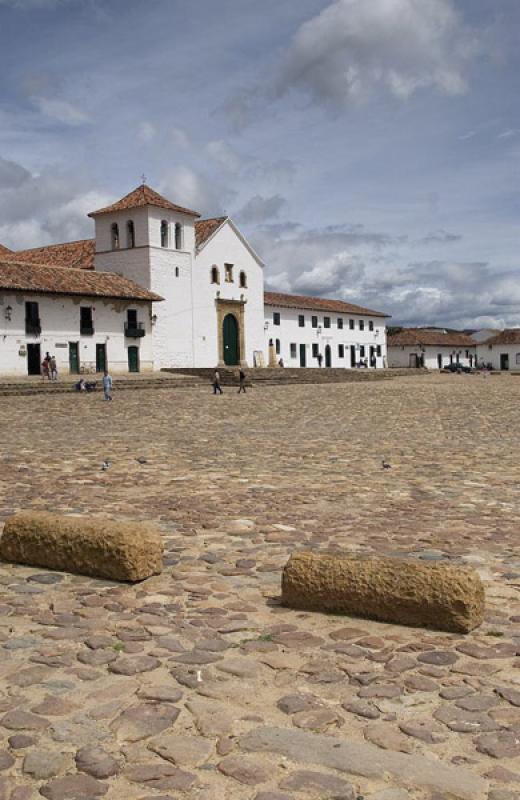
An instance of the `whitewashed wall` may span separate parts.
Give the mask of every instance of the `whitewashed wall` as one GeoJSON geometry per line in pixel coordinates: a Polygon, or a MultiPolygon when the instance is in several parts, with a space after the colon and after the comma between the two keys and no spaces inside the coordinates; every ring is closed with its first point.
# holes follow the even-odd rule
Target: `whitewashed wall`
{"type": "Polygon", "coordinates": [[[489,345],[482,343],[477,345],[477,357],[479,366],[482,362],[485,364],[491,363],[493,369],[501,370],[501,354],[508,355],[508,370],[520,370],[520,344],[511,344],[505,345],[501,344],[489,345]]]}
{"type": "MultiPolygon", "coordinates": [[[[429,369],[439,369],[438,355],[442,357],[442,367],[448,366],[451,362],[456,363],[458,354],[459,362],[462,366],[469,366],[474,365],[476,354],[476,347],[463,347],[443,346],[440,345],[436,346],[424,346],[424,366],[429,369]],[[470,356],[473,357],[470,364],[470,356]]],[[[389,367],[398,368],[405,368],[410,367],[410,356],[415,355],[418,359],[422,354],[420,346],[396,346],[388,345],[388,361],[389,367]]]]}
{"type": "Polygon", "coordinates": [[[149,303],[93,298],[88,298],[3,292],[0,296],[0,375],[27,376],[28,369],[26,347],[28,343],[40,343],[42,360],[47,351],[56,357],[59,373],[66,375],[69,371],[69,342],[78,342],[80,364],[96,365],[96,344],[106,343],[108,366],[112,373],[128,373],[128,346],[139,346],[140,371],[150,371],[153,367],[151,312],[149,303]],[[25,330],[25,301],[38,302],[42,331],[40,336],[26,335],[25,330]],[[143,338],[127,339],[123,333],[127,309],[136,309],[138,320],[144,324],[146,333],[143,338]],[[95,334],[87,336],[80,336],[80,306],[93,307],[93,323],[95,334]],[[10,305],[12,309],[11,322],[5,319],[5,310],[10,305]]]}
{"type": "Polygon", "coordinates": [[[253,364],[253,355],[256,350],[266,353],[264,338],[264,301],[263,268],[235,232],[231,224],[227,221],[207,243],[196,257],[193,276],[194,318],[194,364],[198,367],[215,367],[218,361],[218,343],[223,331],[218,330],[216,301],[217,295],[224,300],[245,300],[244,318],[245,324],[245,359],[251,368],[253,364]],[[224,263],[233,264],[233,282],[225,282],[224,263]],[[219,269],[220,284],[211,284],[211,269],[214,265],[219,269]],[[240,288],[239,277],[241,271],[246,272],[247,288],[240,288]]]}
{"type": "Polygon", "coordinates": [[[286,367],[300,367],[300,344],[306,345],[306,367],[318,367],[318,359],[312,356],[313,344],[318,344],[318,349],[323,357],[323,368],[325,364],[325,347],[330,344],[331,352],[331,367],[336,368],[350,368],[354,366],[351,362],[351,345],[356,347],[355,363],[365,357],[370,365],[370,346],[381,346],[381,355],[376,358],[376,368],[383,368],[386,364],[386,327],[384,318],[304,309],[292,309],[281,307],[265,306],[264,350],[268,350],[269,340],[280,340],[280,353],[277,358],[282,358],[286,367]],[[276,311],[280,314],[280,326],[274,325],[273,315],[276,311]],[[330,317],[332,327],[324,328],[324,317],[330,317]],[[299,327],[298,315],[304,315],[305,327],[299,327]],[[318,316],[318,328],[312,328],[312,316],[318,316]],[[338,347],[341,343],[344,347],[344,357],[340,359],[338,347]],[[291,356],[291,343],[296,345],[296,357],[291,356]],[[343,328],[338,328],[338,319],[343,319],[343,328]],[[360,320],[364,320],[364,330],[360,330],[359,325],[360,320]],[[369,331],[369,321],[373,321],[374,331],[369,331]],[[354,320],[354,330],[350,329],[349,320],[354,320]],[[362,356],[362,347],[366,348],[362,356]]]}

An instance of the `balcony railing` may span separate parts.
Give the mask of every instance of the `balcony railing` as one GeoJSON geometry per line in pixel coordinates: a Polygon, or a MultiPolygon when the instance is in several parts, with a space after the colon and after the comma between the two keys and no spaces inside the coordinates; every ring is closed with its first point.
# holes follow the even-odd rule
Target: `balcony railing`
{"type": "Polygon", "coordinates": [[[32,318],[34,319],[26,319],[25,324],[25,330],[27,335],[32,335],[39,336],[41,333],[41,323],[40,319],[32,318]]]}
{"type": "Polygon", "coordinates": [[[125,336],[129,338],[139,338],[145,336],[146,331],[143,323],[139,322],[125,322],[125,336]]]}
{"type": "Polygon", "coordinates": [[[80,327],[80,335],[84,335],[89,336],[94,334],[94,328],[93,324],[81,324],[80,327]]]}

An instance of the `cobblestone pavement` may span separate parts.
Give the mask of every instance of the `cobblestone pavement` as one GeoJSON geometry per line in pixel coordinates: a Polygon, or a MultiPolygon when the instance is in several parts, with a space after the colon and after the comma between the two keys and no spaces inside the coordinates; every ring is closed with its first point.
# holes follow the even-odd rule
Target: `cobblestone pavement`
{"type": "Polygon", "coordinates": [[[197,800],[351,800],[441,800],[445,798],[512,800],[520,795],[520,602],[519,507],[520,378],[434,375],[370,384],[269,387],[214,397],[207,391],[115,393],[111,405],[97,396],[22,397],[1,400],[1,516],[29,508],[154,521],[164,532],[166,562],[163,574],[134,587],[20,566],[0,565],[0,800],[115,798],[142,800],[188,797],[197,800]],[[293,547],[450,560],[475,566],[486,583],[487,611],[485,624],[467,637],[349,618],[286,610],[279,605],[280,571],[293,547]],[[99,470],[104,459],[112,461],[109,471],[99,470]],[[382,457],[393,467],[382,470],[382,457]]]}

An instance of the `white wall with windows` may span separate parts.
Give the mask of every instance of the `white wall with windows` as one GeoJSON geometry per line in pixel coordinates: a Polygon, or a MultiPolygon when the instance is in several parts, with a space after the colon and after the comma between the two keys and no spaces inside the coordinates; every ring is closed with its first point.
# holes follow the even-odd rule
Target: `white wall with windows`
{"type": "Polygon", "coordinates": [[[207,242],[196,256],[193,277],[194,317],[194,365],[198,367],[215,367],[219,359],[219,339],[223,334],[219,327],[217,301],[232,301],[243,304],[244,335],[245,353],[240,353],[240,360],[250,366],[254,366],[254,352],[264,352],[264,277],[262,264],[239,235],[232,222],[227,220],[207,242]]]}
{"type": "Polygon", "coordinates": [[[153,370],[151,303],[143,301],[135,302],[117,299],[84,297],[5,291],[0,293],[0,362],[2,375],[22,376],[29,375],[30,360],[37,362],[37,352],[40,365],[47,351],[56,357],[59,374],[68,374],[77,357],[77,366],[79,371],[94,372],[104,352],[111,373],[128,373],[130,364],[141,372],[153,370]],[[137,352],[129,352],[129,348],[137,348],[137,352]]]}
{"type": "Polygon", "coordinates": [[[333,312],[311,309],[300,309],[266,305],[264,323],[265,334],[264,345],[267,352],[272,340],[278,360],[282,357],[285,367],[319,367],[319,353],[322,357],[322,367],[352,368],[366,359],[368,367],[382,368],[386,366],[386,331],[385,318],[365,315],[333,312]]]}
{"type": "Polygon", "coordinates": [[[389,343],[388,348],[388,365],[392,368],[424,367],[428,369],[440,369],[459,362],[462,366],[474,367],[476,356],[476,347],[469,347],[465,346],[459,347],[439,345],[428,345],[424,346],[412,345],[394,346],[389,343]]]}
{"type": "Polygon", "coordinates": [[[477,345],[477,358],[478,364],[491,364],[492,369],[505,371],[512,370],[520,370],[520,336],[517,344],[495,344],[489,345],[484,342],[477,345]]]}

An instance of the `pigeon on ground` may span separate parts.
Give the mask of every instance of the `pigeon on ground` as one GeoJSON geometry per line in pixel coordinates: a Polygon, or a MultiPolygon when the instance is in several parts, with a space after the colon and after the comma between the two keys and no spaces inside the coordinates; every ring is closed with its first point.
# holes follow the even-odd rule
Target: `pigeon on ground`
{"type": "Polygon", "coordinates": [[[102,463],[101,470],[104,471],[105,471],[109,469],[111,465],[111,462],[107,460],[106,460],[102,463]]]}
{"type": "Polygon", "coordinates": [[[391,467],[391,465],[383,459],[382,460],[382,468],[385,469],[390,469],[391,467]]]}
{"type": "Polygon", "coordinates": [[[143,457],[139,457],[135,460],[139,463],[142,464],[146,464],[147,462],[147,460],[143,457]]]}

